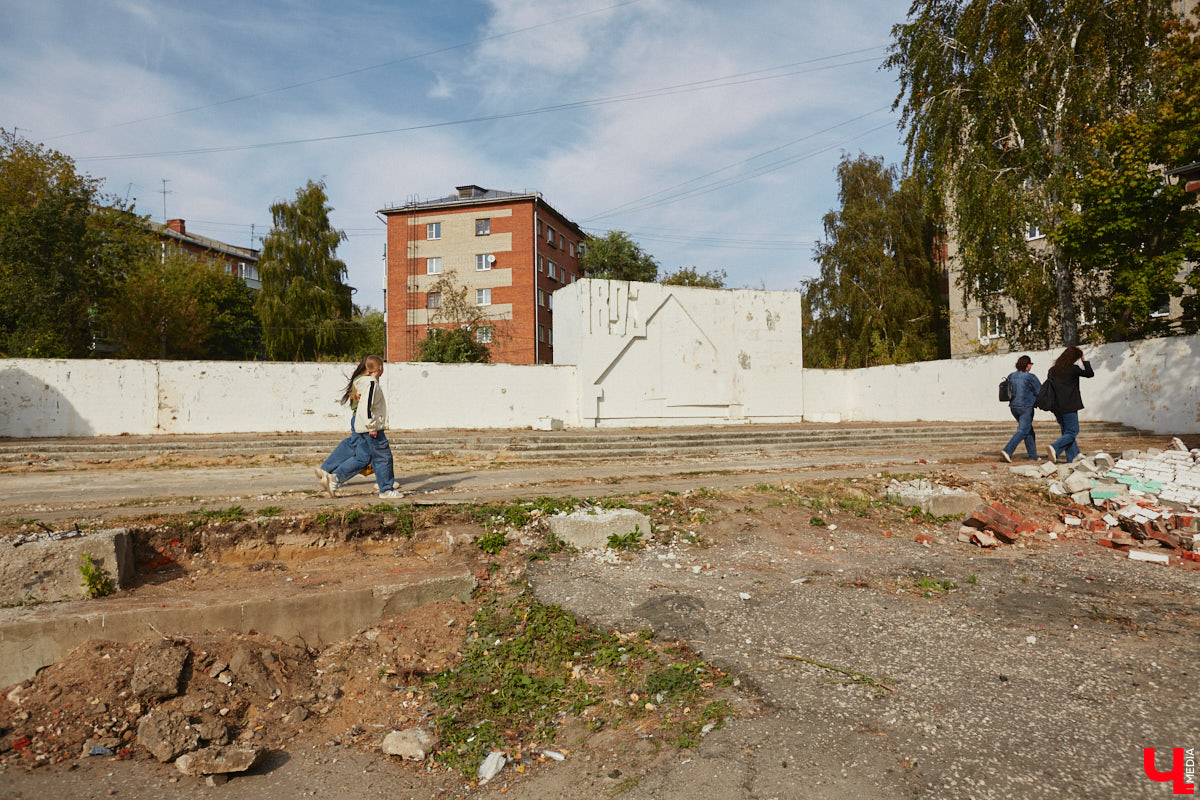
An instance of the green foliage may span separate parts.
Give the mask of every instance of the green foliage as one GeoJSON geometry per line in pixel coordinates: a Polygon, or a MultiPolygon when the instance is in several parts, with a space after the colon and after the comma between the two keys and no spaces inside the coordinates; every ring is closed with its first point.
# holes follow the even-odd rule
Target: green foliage
{"type": "Polygon", "coordinates": [[[945,201],[946,225],[960,246],[959,288],[989,314],[1005,311],[1006,297],[1017,298],[1016,318],[1007,327],[1010,347],[1045,347],[1056,333],[1065,345],[1077,343],[1081,303],[1076,291],[1090,280],[1089,264],[1057,249],[1029,247],[1025,234],[1031,224],[1053,232],[1076,202],[1077,179],[1093,145],[1089,127],[1144,107],[1152,96],[1150,57],[1159,43],[1170,0],[1122,0],[1097,6],[1094,0],[914,0],[905,23],[894,26],[892,53],[885,65],[898,70],[901,89],[896,104],[901,109],[910,166],[932,198],[945,201]]]}
{"type": "Polygon", "coordinates": [[[431,327],[427,329],[426,337],[417,343],[417,360],[423,362],[456,363],[486,363],[490,361],[490,351],[488,345],[477,340],[477,329],[472,326],[454,328],[443,328],[431,327]]]}
{"type": "Polygon", "coordinates": [[[676,285],[709,288],[725,288],[726,270],[715,270],[705,273],[699,273],[696,266],[686,268],[682,267],[672,273],[665,275],[659,282],[665,285],[676,285]]]}
{"type": "Polygon", "coordinates": [[[253,308],[253,292],[237,277],[228,273],[225,263],[201,259],[179,248],[171,247],[164,250],[152,250],[133,262],[103,315],[105,333],[120,354],[126,357],[147,359],[251,359],[258,355],[261,344],[261,330],[253,308]]]}
{"type": "Polygon", "coordinates": [[[267,357],[274,360],[313,360],[323,356],[337,356],[348,352],[347,338],[353,335],[351,290],[344,282],[347,266],[335,256],[337,245],[347,237],[331,226],[324,182],[309,180],[304,188],[299,189],[294,202],[277,202],[271,206],[273,228],[264,240],[259,265],[262,287],[256,301],[267,357]]]}
{"type": "Polygon", "coordinates": [[[188,516],[195,522],[200,523],[215,522],[231,522],[244,521],[247,517],[247,511],[240,505],[235,505],[225,509],[208,509],[202,508],[188,512],[188,516]]]}
{"type": "Polygon", "coordinates": [[[82,563],[78,566],[83,579],[82,585],[88,598],[97,598],[109,595],[117,590],[114,582],[102,565],[96,563],[89,554],[81,554],[82,563]]]}
{"type": "Polygon", "coordinates": [[[949,356],[949,340],[943,303],[940,270],[933,260],[935,227],[924,207],[920,186],[913,180],[898,182],[897,169],[864,154],[852,159],[845,155],[838,167],[840,210],[831,211],[824,216],[825,241],[817,243],[814,256],[821,266],[820,276],[805,282],[805,367],[830,368],[855,368],[942,358],[949,356]]]}
{"type": "Polygon", "coordinates": [[[827,523],[824,519],[818,516],[811,516],[809,522],[809,524],[815,527],[826,527],[827,523]]]}
{"type": "Polygon", "coordinates": [[[658,272],[658,264],[652,256],[647,253],[623,231],[610,231],[605,237],[588,240],[581,263],[585,276],[591,278],[652,282],[656,280],[658,272]]]}
{"type": "Polygon", "coordinates": [[[101,180],[76,172],[73,160],[61,153],[32,143],[0,128],[0,357],[87,357],[92,353],[95,314],[110,296],[129,260],[137,253],[144,252],[147,242],[139,218],[127,212],[121,203],[100,193],[101,180]]]}
{"type": "Polygon", "coordinates": [[[497,530],[488,531],[477,539],[476,544],[483,551],[493,555],[497,554],[509,543],[504,530],[497,529],[497,530]]]}
{"type": "Polygon", "coordinates": [[[643,534],[640,530],[640,526],[635,525],[635,529],[629,533],[623,534],[611,534],[608,539],[607,547],[619,550],[632,551],[642,550],[646,545],[642,538],[643,534]]]}
{"type": "Polygon", "coordinates": [[[909,588],[924,598],[931,598],[948,592],[958,588],[957,584],[950,580],[944,578],[940,579],[929,576],[924,576],[911,582],[909,588]]]}
{"type": "Polygon", "coordinates": [[[280,516],[284,510],[282,506],[267,506],[259,509],[258,513],[259,517],[266,518],[280,516]]]}

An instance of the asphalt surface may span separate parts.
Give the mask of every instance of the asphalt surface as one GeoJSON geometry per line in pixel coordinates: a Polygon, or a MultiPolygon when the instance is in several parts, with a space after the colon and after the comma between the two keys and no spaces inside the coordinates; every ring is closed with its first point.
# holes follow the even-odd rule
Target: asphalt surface
{"type": "MultiPolygon", "coordinates": [[[[1143,747],[1158,748],[1158,768],[1167,770],[1169,749],[1200,745],[1195,698],[1200,648],[1200,572],[1133,562],[1103,548],[1070,543],[989,553],[955,542],[956,525],[932,526],[932,547],[852,522],[833,530],[811,526],[808,509],[781,508],[736,490],[758,484],[894,473],[952,473],[983,488],[1012,484],[989,443],[933,454],[916,447],[829,453],[465,469],[431,464],[403,474],[409,502],[457,502],[555,494],[591,496],[638,491],[726,490],[705,545],[658,545],[618,561],[583,555],[553,559],[531,567],[530,579],[540,599],[556,603],[598,625],[628,631],[651,627],[661,636],[683,639],[757,693],[766,710],[710,733],[696,750],[680,751],[646,772],[630,771],[636,760],[618,750],[586,763],[574,759],[472,792],[480,797],[777,798],[1162,798],[1172,796],[1170,784],[1149,781],[1142,768],[1143,747]],[[953,583],[955,588],[926,597],[912,587],[924,579],[953,583]]],[[[366,478],[333,500],[317,493],[310,466],[283,464],[268,467],[96,469],[0,474],[0,516],[37,518],[108,517],[202,506],[274,505],[296,510],[377,502],[366,478]]],[[[411,770],[355,752],[316,747],[312,752],[288,754],[224,786],[205,788],[144,763],[87,761],[70,773],[0,773],[0,789],[9,797],[193,798],[198,790],[211,797],[427,797],[425,786],[411,770]]]]}

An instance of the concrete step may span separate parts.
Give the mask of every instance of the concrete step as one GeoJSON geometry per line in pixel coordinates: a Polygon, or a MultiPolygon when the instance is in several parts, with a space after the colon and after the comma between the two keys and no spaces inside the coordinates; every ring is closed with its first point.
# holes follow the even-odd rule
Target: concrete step
{"type": "MultiPolygon", "coordinates": [[[[655,455],[754,452],[922,444],[932,447],[1006,442],[1015,427],[1012,423],[989,423],[882,425],[811,425],[690,427],[682,429],[576,429],[558,432],[509,431],[497,432],[392,432],[389,438],[395,454],[417,456],[440,453],[502,457],[506,460],[643,458],[655,455]]],[[[195,437],[178,436],[57,440],[9,440],[0,442],[0,464],[16,464],[29,462],[129,460],[171,453],[211,457],[273,455],[291,460],[323,459],[342,437],[328,434],[299,435],[278,436],[234,435],[195,437]]],[[[1117,423],[1087,422],[1081,424],[1081,439],[1129,440],[1132,444],[1145,436],[1141,431],[1117,423]]],[[[1057,425],[1050,421],[1035,423],[1034,430],[1043,442],[1058,437],[1057,425]]]]}

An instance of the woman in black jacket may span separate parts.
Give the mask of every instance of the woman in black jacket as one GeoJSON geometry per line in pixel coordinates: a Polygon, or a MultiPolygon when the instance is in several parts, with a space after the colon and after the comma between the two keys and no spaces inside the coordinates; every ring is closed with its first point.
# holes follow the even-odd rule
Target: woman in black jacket
{"type": "Polygon", "coordinates": [[[1073,462],[1080,454],[1076,441],[1079,429],[1078,411],[1083,408],[1079,386],[1079,377],[1090,378],[1094,376],[1093,370],[1080,348],[1071,345],[1057,358],[1048,373],[1047,380],[1053,384],[1055,402],[1052,410],[1058,422],[1062,436],[1048,447],[1049,457],[1053,463],[1060,454],[1065,454],[1068,463],[1073,462]],[[1082,368],[1074,362],[1081,361],[1082,368]]]}

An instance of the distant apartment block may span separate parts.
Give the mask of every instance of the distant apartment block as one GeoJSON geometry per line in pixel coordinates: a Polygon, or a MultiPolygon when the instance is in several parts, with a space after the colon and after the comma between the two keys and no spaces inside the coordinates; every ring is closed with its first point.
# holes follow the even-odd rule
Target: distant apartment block
{"type": "Polygon", "coordinates": [[[228,274],[236,275],[250,288],[254,290],[262,289],[258,268],[259,250],[240,247],[216,240],[187,232],[184,219],[170,219],[165,225],[148,220],[147,225],[159,236],[161,247],[175,246],[198,258],[220,263],[228,274]]]}
{"type": "Polygon", "coordinates": [[[544,201],[540,192],[509,192],[468,185],[458,187],[455,194],[429,201],[415,201],[381,210],[387,225],[387,270],[385,279],[388,345],[387,360],[391,362],[415,361],[418,342],[424,339],[431,325],[445,327],[456,323],[445,318],[441,294],[435,286],[440,280],[467,291],[467,299],[487,320],[476,332],[476,339],[488,343],[493,362],[519,364],[554,363],[552,292],[581,277],[580,260],[587,237],[578,226],[544,201]]]}

